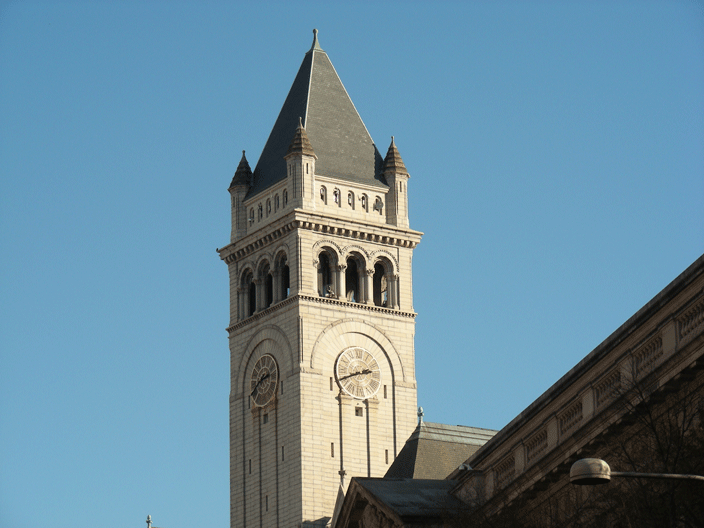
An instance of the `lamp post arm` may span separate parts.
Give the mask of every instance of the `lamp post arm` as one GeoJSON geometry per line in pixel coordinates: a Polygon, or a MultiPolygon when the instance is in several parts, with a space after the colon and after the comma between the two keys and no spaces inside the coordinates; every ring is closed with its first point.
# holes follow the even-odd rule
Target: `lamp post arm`
{"type": "Polygon", "coordinates": [[[646,478],[665,479],[686,480],[695,480],[704,482],[704,476],[683,474],[670,474],[650,473],[628,472],[611,471],[611,476],[614,477],[646,478]]]}

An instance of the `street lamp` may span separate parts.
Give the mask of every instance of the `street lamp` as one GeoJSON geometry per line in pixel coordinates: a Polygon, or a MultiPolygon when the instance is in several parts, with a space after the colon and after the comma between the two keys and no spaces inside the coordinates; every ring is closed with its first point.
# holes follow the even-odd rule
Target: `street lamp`
{"type": "Polygon", "coordinates": [[[577,485],[594,485],[603,484],[609,482],[612,476],[619,477],[646,478],[670,479],[685,480],[695,480],[704,482],[704,476],[695,475],[679,474],[646,473],[632,472],[620,472],[612,471],[607,463],[601,459],[593,458],[587,458],[579,460],[573,464],[570,470],[570,482],[577,485]]]}

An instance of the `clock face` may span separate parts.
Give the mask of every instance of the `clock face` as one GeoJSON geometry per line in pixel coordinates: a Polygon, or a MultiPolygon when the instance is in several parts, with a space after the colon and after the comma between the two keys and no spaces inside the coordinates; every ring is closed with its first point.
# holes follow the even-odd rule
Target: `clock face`
{"type": "Polygon", "coordinates": [[[356,399],[366,399],[372,397],[378,390],[381,384],[380,368],[375,358],[371,353],[360,347],[354,347],[344,350],[337,360],[336,369],[337,381],[344,392],[356,399]]]}
{"type": "Polygon", "coordinates": [[[270,354],[265,354],[257,360],[252,371],[250,386],[250,396],[255,406],[262,407],[269,403],[275,395],[278,383],[278,368],[275,359],[270,354]]]}

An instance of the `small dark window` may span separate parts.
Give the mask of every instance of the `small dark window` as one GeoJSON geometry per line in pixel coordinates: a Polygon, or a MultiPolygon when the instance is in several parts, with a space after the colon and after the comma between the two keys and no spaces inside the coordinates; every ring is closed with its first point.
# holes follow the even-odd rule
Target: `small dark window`
{"type": "Polygon", "coordinates": [[[330,382],[330,391],[333,391],[333,377],[331,377],[329,378],[330,382]]]}
{"type": "Polygon", "coordinates": [[[331,457],[334,458],[334,443],[331,443],[331,457]]]}
{"type": "Polygon", "coordinates": [[[389,449],[385,450],[385,463],[387,464],[389,463],[388,450],[389,449]]]}
{"type": "Polygon", "coordinates": [[[385,384],[383,390],[383,395],[384,399],[387,399],[387,387],[385,384]]]}
{"type": "Polygon", "coordinates": [[[265,496],[265,510],[268,511],[268,496],[269,495],[265,496]]]}
{"type": "Polygon", "coordinates": [[[284,392],[284,384],[282,380],[280,384],[281,392],[280,392],[283,396],[284,392]]]}
{"type": "MultiPolygon", "coordinates": [[[[281,446],[281,449],[282,461],[286,460],[285,459],[285,457],[284,446],[281,446]]],[[[387,456],[388,458],[388,455],[387,456]]]]}
{"type": "Polygon", "coordinates": [[[266,424],[268,423],[268,414],[264,414],[263,417],[263,423],[266,424]]]}
{"type": "Polygon", "coordinates": [[[356,407],[355,410],[355,416],[361,417],[362,415],[363,417],[363,408],[361,407],[356,407]]]}
{"type": "Polygon", "coordinates": [[[249,460],[249,474],[253,473],[252,472],[252,462],[250,458],[249,460]]]}

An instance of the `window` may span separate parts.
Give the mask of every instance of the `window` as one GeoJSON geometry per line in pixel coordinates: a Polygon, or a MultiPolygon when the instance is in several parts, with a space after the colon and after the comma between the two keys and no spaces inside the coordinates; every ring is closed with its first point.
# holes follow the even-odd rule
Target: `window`
{"type": "Polygon", "coordinates": [[[387,399],[387,387],[385,384],[383,387],[383,395],[384,399],[387,399]]]}
{"type": "Polygon", "coordinates": [[[363,194],[361,197],[361,202],[362,208],[363,210],[368,212],[368,200],[366,194],[363,194]]]}
{"type": "Polygon", "coordinates": [[[267,424],[268,422],[268,414],[264,414],[263,417],[262,422],[263,420],[263,424],[267,424]]]}
{"type": "Polygon", "coordinates": [[[334,458],[334,443],[331,443],[331,458],[334,458]]]}
{"type": "Polygon", "coordinates": [[[364,416],[363,415],[363,408],[361,407],[355,407],[355,416],[360,417],[364,416]]]}
{"type": "Polygon", "coordinates": [[[263,217],[263,207],[261,203],[259,204],[258,205],[258,221],[261,221],[263,217]]]}
{"type": "Polygon", "coordinates": [[[278,194],[275,195],[274,204],[274,212],[278,211],[278,210],[280,206],[280,199],[278,194]]]}
{"type": "Polygon", "coordinates": [[[249,222],[250,225],[254,223],[254,208],[250,209],[249,222]]]}
{"type": "Polygon", "coordinates": [[[323,203],[323,204],[327,204],[327,191],[326,187],[322,186],[321,185],[320,192],[320,198],[323,203]]]}
{"type": "Polygon", "coordinates": [[[281,446],[281,458],[283,462],[285,459],[285,455],[284,446],[281,446]]]}
{"type": "Polygon", "coordinates": [[[388,464],[389,462],[388,450],[389,449],[385,450],[385,463],[388,464]]]}
{"type": "Polygon", "coordinates": [[[271,204],[271,200],[269,199],[267,199],[266,206],[266,212],[267,218],[271,213],[272,208],[271,204]]]}
{"type": "Polygon", "coordinates": [[[354,194],[351,190],[349,193],[348,191],[348,204],[354,211],[355,207],[355,199],[354,194]]]}
{"type": "Polygon", "coordinates": [[[335,188],[333,191],[333,195],[334,203],[338,205],[338,208],[341,204],[341,193],[339,189],[335,188]]]}

